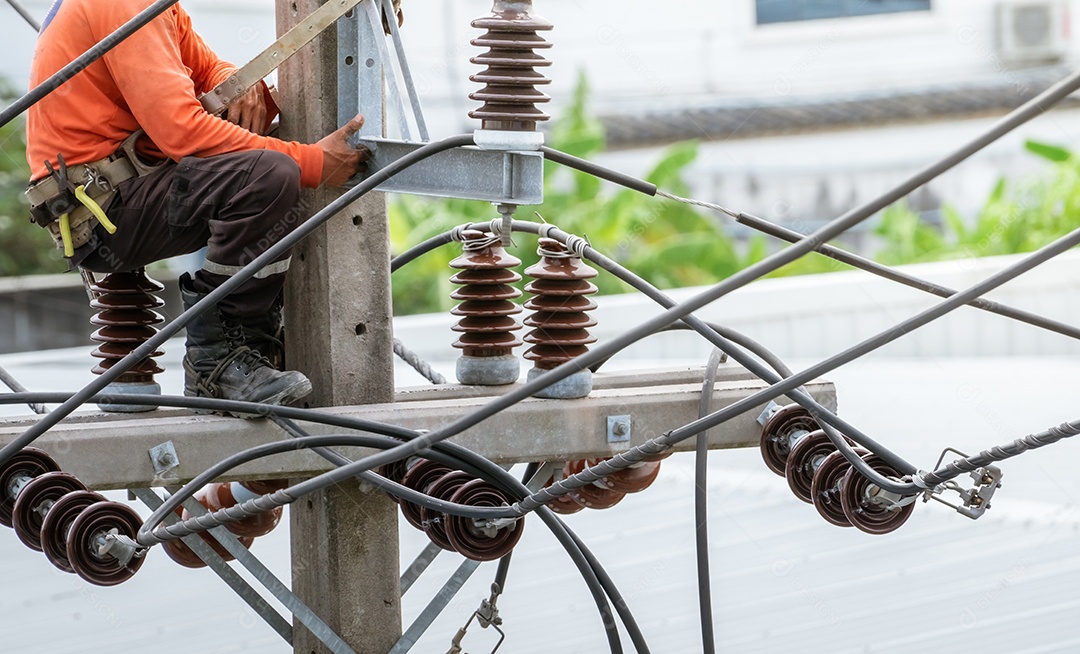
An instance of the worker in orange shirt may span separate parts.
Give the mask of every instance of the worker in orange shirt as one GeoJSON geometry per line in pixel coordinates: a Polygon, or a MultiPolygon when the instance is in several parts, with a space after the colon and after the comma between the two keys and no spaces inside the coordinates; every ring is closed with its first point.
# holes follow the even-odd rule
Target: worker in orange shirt
{"type": "MultiPolygon", "coordinates": [[[[237,68],[218,59],[193,28],[188,13],[174,5],[29,110],[26,152],[34,177],[27,192],[35,220],[51,232],[72,266],[99,273],[139,268],[151,262],[208,248],[203,269],[180,278],[184,307],[190,307],[307,219],[306,208],[298,206],[300,187],[340,186],[364,167],[368,154],[351,146],[347,140],[362,127],[362,115],[313,145],[282,141],[266,135],[277,110],[264,83],[255,86],[220,118],[206,112],[197,98],[233,74],[237,68]]],[[[293,402],[311,392],[310,382],[301,372],[277,370],[271,360],[280,361],[281,294],[290,259],[286,253],[187,326],[187,348],[184,362],[186,395],[277,404],[293,402]]],[[[32,64],[31,87],[36,86],[151,4],[151,0],[56,0],[42,26],[32,64]]]]}

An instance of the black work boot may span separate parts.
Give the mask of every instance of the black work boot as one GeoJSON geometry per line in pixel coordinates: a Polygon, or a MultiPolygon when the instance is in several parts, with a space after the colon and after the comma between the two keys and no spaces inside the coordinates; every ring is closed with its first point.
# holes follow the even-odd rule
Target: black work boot
{"type": "Polygon", "coordinates": [[[268,312],[250,317],[243,317],[239,319],[243,330],[243,343],[269,360],[271,366],[278,370],[283,370],[285,365],[284,346],[284,332],[282,324],[282,315],[283,303],[280,294],[268,312]]]}
{"type": "MultiPolygon", "coordinates": [[[[185,373],[185,395],[280,405],[290,403],[307,395],[312,388],[309,380],[300,372],[275,370],[265,356],[245,343],[243,320],[224,313],[213,307],[187,325],[187,351],[183,361],[185,373]]],[[[190,288],[190,279],[185,275],[181,280],[180,287],[185,310],[204,297],[190,288]]],[[[259,417],[251,414],[232,414],[247,418],[259,417]]]]}

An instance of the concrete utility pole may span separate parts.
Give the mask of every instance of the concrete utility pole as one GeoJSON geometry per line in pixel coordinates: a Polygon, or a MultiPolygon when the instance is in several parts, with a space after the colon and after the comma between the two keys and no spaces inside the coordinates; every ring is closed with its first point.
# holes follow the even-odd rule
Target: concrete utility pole
{"type": "MultiPolygon", "coordinates": [[[[286,326],[289,366],[307,374],[315,389],[306,402],[311,406],[336,406],[391,402],[394,396],[388,229],[385,196],[371,193],[308,237],[294,252],[286,295],[286,326]]],[[[292,590],[357,652],[388,652],[401,634],[397,507],[386,495],[353,481],[314,495],[290,506],[292,542],[292,590]]],[[[338,112],[338,54],[336,33],[331,28],[279,68],[283,138],[313,143],[340,127],[338,112]]],[[[282,34],[324,3],[316,0],[277,1],[277,34],[282,34]]],[[[327,651],[321,643],[299,624],[295,625],[294,652],[305,654],[327,651]]],[[[339,195],[335,190],[323,189],[304,193],[305,219],[339,195]]]]}

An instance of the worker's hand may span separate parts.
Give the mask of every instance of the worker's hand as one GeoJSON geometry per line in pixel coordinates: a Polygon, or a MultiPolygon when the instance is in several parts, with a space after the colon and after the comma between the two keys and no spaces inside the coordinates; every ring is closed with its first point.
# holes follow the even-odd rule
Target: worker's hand
{"type": "Polygon", "coordinates": [[[372,155],[366,147],[356,148],[349,143],[349,138],[357,133],[364,124],[364,117],[358,114],[343,127],[327,136],[318,142],[323,151],[324,156],[321,183],[330,186],[339,187],[359,172],[366,170],[366,164],[372,155]]]}
{"type": "MultiPolygon", "coordinates": [[[[401,0],[393,0],[393,8],[395,13],[398,26],[401,27],[404,21],[403,14],[401,7],[401,0]]],[[[384,13],[383,18],[383,24],[384,30],[387,35],[391,35],[391,29],[386,16],[384,13]]]]}
{"type": "Polygon", "coordinates": [[[261,83],[253,86],[242,96],[228,106],[226,117],[228,121],[236,124],[256,134],[265,135],[268,124],[267,115],[267,108],[261,83]]]}

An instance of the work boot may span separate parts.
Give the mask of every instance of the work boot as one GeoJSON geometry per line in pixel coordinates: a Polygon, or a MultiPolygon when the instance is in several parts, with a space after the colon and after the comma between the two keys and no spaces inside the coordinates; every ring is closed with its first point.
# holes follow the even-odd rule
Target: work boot
{"type": "Polygon", "coordinates": [[[284,331],[282,326],[283,310],[283,302],[280,294],[268,312],[250,317],[243,317],[239,319],[243,333],[243,343],[266,358],[275,369],[280,370],[284,369],[285,364],[284,347],[284,331]]]}
{"type": "MultiPolygon", "coordinates": [[[[183,361],[185,373],[185,396],[205,397],[279,405],[290,403],[307,395],[312,388],[309,380],[299,371],[276,371],[265,356],[245,343],[243,320],[220,311],[214,306],[187,325],[187,351],[183,361]]],[[[180,286],[184,306],[187,310],[205,296],[191,289],[189,277],[183,276],[180,286]]],[[[259,417],[251,414],[232,414],[247,418],[259,417]]]]}

